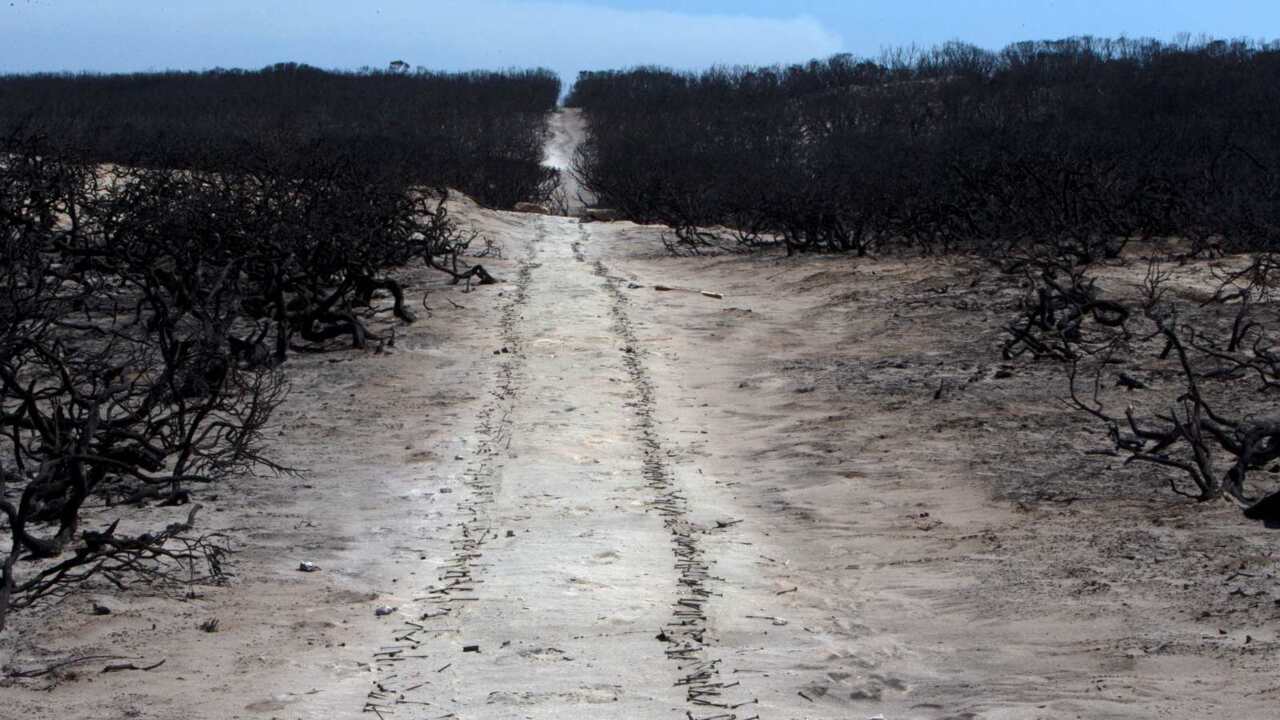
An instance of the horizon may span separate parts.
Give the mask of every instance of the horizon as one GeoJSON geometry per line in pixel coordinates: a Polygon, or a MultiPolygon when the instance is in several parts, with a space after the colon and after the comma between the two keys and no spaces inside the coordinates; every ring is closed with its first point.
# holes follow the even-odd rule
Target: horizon
{"type": "Polygon", "coordinates": [[[523,2],[516,0],[476,0],[467,3],[388,0],[376,8],[354,7],[332,0],[286,0],[266,8],[244,0],[174,6],[155,0],[141,0],[127,7],[104,7],[86,0],[26,1],[0,9],[0,58],[0,74],[110,74],[230,69],[255,70],[290,61],[332,71],[382,70],[398,59],[412,67],[444,72],[545,68],[557,73],[569,88],[580,72],[654,66],[691,72],[716,67],[788,65],[845,53],[874,60],[887,49],[933,47],[954,40],[997,52],[1015,42],[1053,40],[1084,36],[1174,41],[1183,36],[1259,42],[1280,36],[1280,7],[1253,0],[1229,0],[1208,8],[1189,0],[1136,0],[1100,8],[1081,2],[986,0],[961,7],[936,8],[878,0],[850,3],[822,0],[781,3],[759,0],[731,3],[726,0],[616,0],[612,2],[523,2]]]}

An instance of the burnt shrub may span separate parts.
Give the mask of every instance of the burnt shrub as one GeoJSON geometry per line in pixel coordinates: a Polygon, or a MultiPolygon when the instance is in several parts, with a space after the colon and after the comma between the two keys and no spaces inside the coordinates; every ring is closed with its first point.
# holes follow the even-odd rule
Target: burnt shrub
{"type": "Polygon", "coordinates": [[[62,151],[41,139],[15,136],[0,142],[0,532],[0,626],[9,612],[62,596],[96,577],[123,588],[134,582],[177,584],[216,577],[225,548],[220,536],[193,534],[194,508],[187,520],[136,536],[117,531],[119,520],[143,502],[190,503],[194,487],[257,469],[284,471],[263,453],[262,431],[288,388],[284,362],[291,352],[327,350],[339,343],[360,348],[394,341],[394,326],[373,332],[371,318],[387,310],[403,324],[416,320],[393,269],[419,262],[459,278],[488,277],[479,266],[468,268],[458,258],[472,238],[455,227],[444,206],[448,191],[417,187],[403,166],[373,167],[342,148],[317,147],[297,155],[272,146],[210,163],[219,171],[143,166],[104,166],[62,151]],[[89,505],[115,507],[116,521],[104,529],[85,528],[89,505]]]}
{"type": "Polygon", "coordinates": [[[1272,245],[1280,217],[1280,83],[1280,45],[1214,41],[1161,42],[1076,38],[1058,41],[1018,43],[996,53],[953,42],[928,51],[888,53],[875,62],[843,56],[796,66],[683,73],[653,68],[581,74],[567,102],[584,109],[591,135],[580,151],[577,170],[592,193],[637,221],[666,223],[691,247],[705,236],[692,227],[726,225],[748,244],[780,243],[789,251],[962,250],[994,254],[1056,254],[1082,264],[1115,257],[1133,239],[1173,237],[1189,241],[1191,253],[1255,249],[1272,245]]]}
{"type": "Polygon", "coordinates": [[[0,77],[0,132],[41,133],[60,146],[74,147],[89,160],[156,167],[214,170],[235,169],[242,158],[271,146],[280,153],[298,155],[319,149],[340,150],[350,162],[366,168],[397,168],[418,183],[455,187],[489,206],[508,207],[521,200],[546,200],[554,180],[554,172],[541,166],[546,114],[555,108],[560,89],[559,78],[547,70],[457,73],[375,71],[335,72],[286,62],[257,71],[225,70],[109,75],[14,75],[0,77]]]}

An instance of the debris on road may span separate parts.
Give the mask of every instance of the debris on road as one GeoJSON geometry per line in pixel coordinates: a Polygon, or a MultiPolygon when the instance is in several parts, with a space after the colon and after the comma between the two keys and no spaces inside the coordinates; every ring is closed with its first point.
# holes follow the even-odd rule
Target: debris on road
{"type": "Polygon", "coordinates": [[[138,666],[132,663],[107,665],[101,672],[102,674],[126,671],[149,671],[157,668],[164,664],[166,660],[163,659],[153,665],[145,666],[138,666]]]}
{"type": "Polygon", "coordinates": [[[655,291],[666,292],[671,292],[676,291],[683,292],[696,293],[709,298],[718,299],[723,299],[723,294],[711,291],[680,287],[661,285],[653,285],[655,291]]]}

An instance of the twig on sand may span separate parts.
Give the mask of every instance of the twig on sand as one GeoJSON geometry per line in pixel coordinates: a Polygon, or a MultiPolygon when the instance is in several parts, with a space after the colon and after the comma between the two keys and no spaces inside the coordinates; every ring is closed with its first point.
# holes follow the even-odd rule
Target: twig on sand
{"type": "Polygon", "coordinates": [[[101,673],[109,673],[127,671],[151,671],[163,665],[167,659],[163,659],[149,666],[139,666],[129,663],[110,665],[104,667],[101,673]]]}
{"type": "Polygon", "coordinates": [[[101,660],[117,660],[128,659],[123,656],[101,655],[93,655],[73,658],[56,663],[44,668],[25,671],[10,670],[5,676],[14,679],[23,679],[40,677],[68,667],[101,660]]]}
{"type": "Polygon", "coordinates": [[[699,290],[691,288],[678,287],[662,285],[653,285],[654,291],[664,291],[668,292],[673,291],[696,293],[709,298],[718,299],[724,299],[721,293],[704,290],[699,290]]]}

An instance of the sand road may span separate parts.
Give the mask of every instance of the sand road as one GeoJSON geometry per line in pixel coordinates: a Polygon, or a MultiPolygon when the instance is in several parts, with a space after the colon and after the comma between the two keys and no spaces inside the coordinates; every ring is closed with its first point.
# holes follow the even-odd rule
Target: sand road
{"type": "Polygon", "coordinates": [[[436,580],[385,640],[390,651],[375,661],[383,680],[369,707],[396,711],[401,698],[420,699],[435,711],[466,717],[664,717],[679,709],[698,710],[755,700],[744,688],[721,675],[719,650],[706,638],[708,608],[722,591],[704,556],[703,537],[717,526],[697,523],[676,480],[665,439],[655,426],[652,384],[632,329],[627,299],[602,262],[588,263],[580,253],[587,229],[561,217],[529,221],[526,241],[519,248],[516,278],[502,309],[492,393],[480,411],[455,502],[458,519],[450,526],[452,552],[440,562],[436,580]]]}
{"type": "Polygon", "coordinates": [[[545,147],[543,164],[561,172],[558,196],[564,203],[570,214],[575,214],[595,200],[583,186],[573,171],[574,157],[578,147],[585,137],[586,127],[585,120],[579,110],[574,108],[561,108],[550,116],[548,123],[548,135],[545,147]]]}
{"type": "MultiPolygon", "coordinates": [[[[343,351],[289,361],[294,391],[275,419],[274,456],[304,470],[298,477],[244,478],[204,496],[203,526],[238,538],[234,582],[182,598],[101,591],[16,619],[0,642],[0,665],[28,670],[76,656],[116,655],[165,664],[149,672],[100,674],[101,660],[35,678],[0,681],[0,718],[310,719],[377,718],[857,719],[1275,717],[1275,542],[1232,510],[1178,503],[1158,476],[1130,475],[1080,451],[1104,442],[1056,401],[1053,367],[1002,368],[996,359],[1002,320],[1018,293],[974,275],[974,266],[958,260],[748,257],[672,258],[662,254],[659,228],[490,211],[458,199],[453,214],[490,239],[503,255],[482,260],[504,283],[468,292],[422,270],[404,277],[433,310],[381,354],[343,351]],[[654,291],[656,283],[724,294],[654,291]],[[210,617],[221,620],[218,633],[198,628],[210,617]],[[110,616],[91,613],[94,601],[111,606],[110,616]]],[[[153,507],[144,521],[152,527],[174,510],[153,507]]]]}

